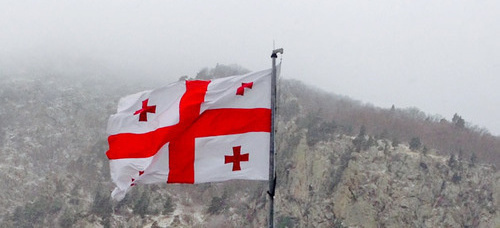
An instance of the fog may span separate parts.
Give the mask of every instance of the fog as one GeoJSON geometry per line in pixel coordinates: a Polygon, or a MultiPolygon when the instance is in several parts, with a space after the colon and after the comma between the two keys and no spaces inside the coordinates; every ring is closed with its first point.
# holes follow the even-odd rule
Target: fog
{"type": "Polygon", "coordinates": [[[489,129],[493,134],[500,135],[500,95],[498,91],[500,67],[500,26],[500,3],[496,1],[276,1],[34,1],[0,0],[0,75],[12,75],[34,66],[70,70],[75,67],[85,68],[87,63],[127,77],[147,78],[160,77],[167,82],[176,80],[183,75],[194,76],[201,68],[224,64],[237,64],[252,70],[269,69],[271,62],[270,55],[273,45],[284,48],[282,77],[297,79],[330,92],[344,95],[382,107],[417,107],[428,114],[438,114],[449,120],[456,112],[468,122],[489,129]]]}

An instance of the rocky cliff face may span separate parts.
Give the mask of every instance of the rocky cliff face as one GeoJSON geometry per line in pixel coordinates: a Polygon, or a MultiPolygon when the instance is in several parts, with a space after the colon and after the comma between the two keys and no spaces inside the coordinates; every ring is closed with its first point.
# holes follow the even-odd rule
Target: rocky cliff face
{"type": "MultiPolygon", "coordinates": [[[[96,80],[61,80],[54,78],[12,80],[0,85],[1,114],[0,125],[0,191],[9,193],[0,195],[0,227],[266,227],[268,207],[266,182],[234,181],[197,185],[158,185],[136,186],[122,202],[112,202],[109,196],[113,186],[109,179],[108,163],[104,153],[107,148],[105,129],[107,117],[112,113],[119,97],[142,89],[125,87],[96,80]]],[[[376,139],[364,134],[356,135],[337,130],[334,123],[307,116],[310,111],[300,105],[300,98],[289,93],[280,99],[282,103],[278,122],[277,153],[276,227],[500,227],[500,175],[492,166],[471,163],[452,157],[441,157],[432,149],[409,150],[407,143],[396,143],[382,137],[376,139]]]]}
{"type": "Polygon", "coordinates": [[[278,200],[279,224],[289,227],[496,227],[500,226],[500,180],[500,175],[491,167],[471,164],[433,155],[433,151],[428,151],[426,155],[421,151],[412,151],[404,144],[393,146],[389,140],[378,140],[365,150],[356,151],[353,143],[354,137],[342,135],[336,135],[329,140],[322,141],[311,147],[307,144],[304,136],[295,150],[279,152],[291,154],[285,158],[285,174],[280,176],[279,183],[278,200]]]}

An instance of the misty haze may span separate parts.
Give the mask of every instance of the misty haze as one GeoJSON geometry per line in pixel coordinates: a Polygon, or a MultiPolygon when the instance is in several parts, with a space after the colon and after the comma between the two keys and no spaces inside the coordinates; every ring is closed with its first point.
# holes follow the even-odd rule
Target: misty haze
{"type": "Polygon", "coordinates": [[[276,227],[500,227],[500,110],[499,75],[500,3],[493,1],[392,2],[348,1],[318,2],[234,1],[128,1],[22,1],[0,0],[0,190],[5,193],[0,198],[0,227],[265,227],[268,222],[268,182],[235,180],[191,185],[175,184],[134,185],[122,201],[113,201],[110,195],[115,186],[111,180],[106,129],[110,115],[114,114],[121,97],[183,80],[212,80],[271,68],[271,50],[282,46],[285,52],[276,59],[282,65],[278,86],[276,129],[276,190],[274,222],[276,227]]]}

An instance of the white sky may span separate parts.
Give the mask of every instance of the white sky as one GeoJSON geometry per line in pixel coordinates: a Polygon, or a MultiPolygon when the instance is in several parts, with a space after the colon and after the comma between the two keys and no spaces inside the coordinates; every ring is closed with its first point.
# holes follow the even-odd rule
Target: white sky
{"type": "Polygon", "coordinates": [[[161,1],[143,0],[139,1],[27,0],[0,0],[0,60],[7,64],[18,61],[43,61],[48,58],[55,62],[68,58],[81,58],[95,60],[111,68],[130,69],[145,75],[168,77],[172,82],[183,75],[194,76],[202,67],[213,67],[216,63],[229,64],[235,63],[255,71],[270,67],[270,54],[274,40],[277,47],[284,47],[282,77],[295,78],[328,91],[347,96],[382,107],[416,107],[429,114],[438,114],[450,120],[454,113],[458,113],[468,122],[489,129],[493,134],[500,135],[500,93],[497,88],[500,84],[500,1],[477,0],[429,1],[299,1],[295,0],[279,1],[194,1],[161,1]]]}

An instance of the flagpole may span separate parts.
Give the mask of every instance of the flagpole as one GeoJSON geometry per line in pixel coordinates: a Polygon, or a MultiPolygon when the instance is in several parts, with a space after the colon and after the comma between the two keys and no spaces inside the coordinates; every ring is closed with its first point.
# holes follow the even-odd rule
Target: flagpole
{"type": "Polygon", "coordinates": [[[283,54],[283,48],[273,50],[271,57],[272,59],[271,98],[271,120],[270,143],[269,170],[269,189],[268,194],[270,199],[269,210],[269,217],[268,228],[274,228],[274,201],[276,180],[275,169],[275,125],[276,103],[277,72],[276,65],[276,59],[278,53],[283,54]]]}

